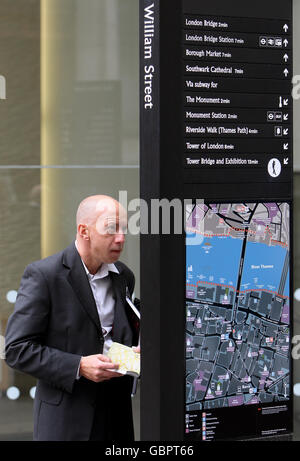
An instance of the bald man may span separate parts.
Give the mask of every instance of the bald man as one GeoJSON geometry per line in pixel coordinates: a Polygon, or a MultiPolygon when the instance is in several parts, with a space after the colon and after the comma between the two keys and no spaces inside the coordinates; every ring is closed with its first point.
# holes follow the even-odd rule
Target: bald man
{"type": "Polygon", "coordinates": [[[34,441],[67,441],[88,440],[111,441],[130,441],[134,439],[131,403],[132,378],[118,373],[118,364],[112,363],[105,354],[113,341],[130,346],[137,345],[139,325],[135,316],[126,301],[126,296],[132,296],[134,288],[134,276],[130,269],[118,260],[123,249],[127,224],[126,210],[117,202],[109,196],[98,195],[85,198],[78,207],[76,219],[77,232],[75,242],[61,252],[27,266],[22,278],[13,314],[9,318],[6,333],[6,361],[9,366],[38,378],[34,407],[34,441]]]}

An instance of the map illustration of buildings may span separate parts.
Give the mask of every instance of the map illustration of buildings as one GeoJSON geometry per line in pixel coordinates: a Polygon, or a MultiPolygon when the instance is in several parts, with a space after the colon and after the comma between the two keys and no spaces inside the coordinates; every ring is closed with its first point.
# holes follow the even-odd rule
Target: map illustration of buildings
{"type": "Polygon", "coordinates": [[[290,245],[290,211],[288,203],[232,203],[228,204],[199,204],[187,206],[186,280],[186,410],[190,411],[284,401],[289,400],[290,390],[289,372],[290,366],[289,253],[290,245]]]}

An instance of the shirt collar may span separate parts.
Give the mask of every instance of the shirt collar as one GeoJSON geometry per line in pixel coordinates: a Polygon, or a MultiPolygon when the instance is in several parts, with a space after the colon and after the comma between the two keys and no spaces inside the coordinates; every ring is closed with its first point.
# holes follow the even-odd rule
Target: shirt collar
{"type": "MultiPolygon", "coordinates": [[[[102,263],[96,274],[90,274],[90,273],[84,262],[80,256],[84,268],[89,279],[94,279],[92,280],[103,278],[107,276],[108,276],[109,272],[113,272],[119,274],[119,272],[116,266],[112,263],[102,263]]],[[[75,246],[78,252],[77,244],[77,241],[75,241],[75,246]]]]}

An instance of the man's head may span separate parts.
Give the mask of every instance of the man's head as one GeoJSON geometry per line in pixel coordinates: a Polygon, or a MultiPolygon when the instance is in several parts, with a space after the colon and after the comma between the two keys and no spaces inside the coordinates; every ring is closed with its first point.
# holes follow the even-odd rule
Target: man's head
{"type": "Polygon", "coordinates": [[[88,197],[81,202],[78,208],[76,217],[77,233],[76,238],[79,252],[84,261],[89,261],[94,266],[98,263],[98,267],[103,263],[112,263],[118,260],[123,249],[125,241],[125,235],[127,227],[127,215],[125,210],[116,200],[111,197],[103,195],[97,195],[88,197]]]}

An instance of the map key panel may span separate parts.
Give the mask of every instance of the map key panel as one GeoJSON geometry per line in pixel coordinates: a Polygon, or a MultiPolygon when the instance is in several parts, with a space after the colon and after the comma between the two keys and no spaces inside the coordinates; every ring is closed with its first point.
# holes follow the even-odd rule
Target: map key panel
{"type": "Polygon", "coordinates": [[[290,239],[290,203],[258,203],[196,204],[187,206],[186,241],[186,434],[199,431],[202,440],[214,439],[217,429],[208,434],[203,422],[203,416],[218,409],[244,407],[260,408],[266,406],[276,412],[288,410],[284,404],[290,400],[290,275],[289,271],[290,239]]]}

